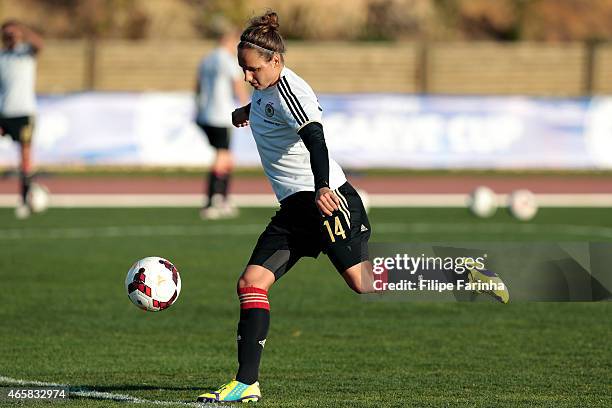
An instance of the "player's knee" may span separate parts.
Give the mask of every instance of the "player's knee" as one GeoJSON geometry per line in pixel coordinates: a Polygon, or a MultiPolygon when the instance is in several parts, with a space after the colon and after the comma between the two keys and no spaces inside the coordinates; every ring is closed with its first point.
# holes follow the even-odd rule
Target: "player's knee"
{"type": "MultiPolygon", "coordinates": [[[[257,287],[261,286],[258,281],[254,279],[250,279],[247,277],[241,276],[243,277],[240,277],[237,283],[237,289],[240,289],[250,287],[257,287]]],[[[264,289],[266,288],[262,288],[260,289],[264,289]]]]}
{"type": "MultiPolygon", "coordinates": [[[[257,280],[249,279],[244,277],[240,277],[237,284],[237,289],[240,289],[248,287],[257,287],[261,286],[257,280]]],[[[262,288],[260,289],[264,289],[266,288],[262,288]]]]}
{"type": "Polygon", "coordinates": [[[363,280],[361,276],[350,273],[350,270],[347,270],[343,275],[345,280],[347,284],[355,293],[359,294],[372,293],[371,286],[368,290],[368,284],[363,280]]]}
{"type": "Polygon", "coordinates": [[[371,271],[371,264],[368,262],[362,262],[362,263],[349,268],[342,274],[347,284],[355,293],[362,294],[371,293],[375,291],[374,289],[371,271]]]}
{"type": "Polygon", "coordinates": [[[275,280],[274,276],[272,272],[260,266],[249,265],[238,280],[237,285],[237,289],[249,287],[254,287],[266,290],[268,290],[275,280]]]}
{"type": "Polygon", "coordinates": [[[354,292],[358,294],[362,294],[373,293],[374,291],[373,286],[367,284],[360,280],[361,281],[349,283],[349,285],[354,292]]]}

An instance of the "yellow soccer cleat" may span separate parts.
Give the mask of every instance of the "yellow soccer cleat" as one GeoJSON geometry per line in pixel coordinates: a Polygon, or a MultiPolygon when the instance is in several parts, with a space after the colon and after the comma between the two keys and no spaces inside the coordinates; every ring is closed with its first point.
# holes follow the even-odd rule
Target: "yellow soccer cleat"
{"type": "Polygon", "coordinates": [[[261,393],[258,382],[248,385],[235,380],[230,381],[232,382],[225,384],[215,391],[202,394],[197,398],[197,402],[214,403],[247,402],[258,402],[261,398],[261,393]]]}
{"type": "Polygon", "coordinates": [[[475,292],[488,294],[500,302],[505,304],[509,302],[509,292],[507,287],[497,274],[491,271],[485,269],[479,270],[474,268],[472,269],[468,268],[468,275],[469,283],[475,286],[475,292]]]}

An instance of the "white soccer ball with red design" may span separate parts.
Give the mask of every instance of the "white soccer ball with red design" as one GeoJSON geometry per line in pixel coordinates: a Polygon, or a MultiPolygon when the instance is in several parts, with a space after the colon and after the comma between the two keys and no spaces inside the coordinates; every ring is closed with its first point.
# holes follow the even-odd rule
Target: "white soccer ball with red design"
{"type": "Polygon", "coordinates": [[[144,310],[154,312],[163,310],[171,306],[177,299],[180,293],[181,287],[181,281],[179,273],[175,266],[166,259],[158,257],[147,257],[136,262],[130,269],[127,274],[125,285],[129,299],[138,307],[144,310]]]}

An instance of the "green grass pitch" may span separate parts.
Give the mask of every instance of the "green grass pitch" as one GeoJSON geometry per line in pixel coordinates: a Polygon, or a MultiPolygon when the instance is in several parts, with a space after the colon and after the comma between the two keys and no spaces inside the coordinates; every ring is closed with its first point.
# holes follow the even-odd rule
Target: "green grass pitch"
{"type": "MultiPolygon", "coordinates": [[[[258,236],[274,211],[270,209],[245,209],[236,221],[200,222],[194,209],[56,209],[21,222],[14,219],[12,209],[0,209],[0,378],[0,387],[8,385],[6,378],[67,384],[80,388],[161,401],[192,402],[199,393],[228,381],[235,374],[235,335],[238,312],[235,284],[258,236]],[[183,290],[176,304],[161,313],[144,313],[131,304],[124,291],[124,277],[133,261],[153,254],[173,260],[182,275],[183,290]]],[[[612,303],[520,303],[504,305],[486,302],[460,303],[365,302],[347,288],[324,255],[317,260],[304,259],[270,290],[271,326],[261,368],[262,407],[543,407],[612,406],[612,303]]],[[[492,220],[475,220],[464,209],[374,209],[371,213],[374,242],[518,240],[612,241],[612,212],[608,209],[543,209],[532,223],[519,223],[500,211],[492,220]]],[[[144,406],[123,402],[82,398],[58,402],[53,405],[87,407],[144,406]]]]}

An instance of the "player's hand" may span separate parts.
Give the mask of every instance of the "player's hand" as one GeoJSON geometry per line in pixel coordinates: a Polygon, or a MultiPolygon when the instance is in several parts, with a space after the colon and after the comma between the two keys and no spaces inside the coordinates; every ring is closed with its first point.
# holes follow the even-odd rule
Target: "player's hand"
{"type": "Polygon", "coordinates": [[[334,211],[338,210],[340,202],[337,196],[327,187],[321,187],[316,193],[315,202],[318,208],[321,213],[327,216],[331,216],[334,211]]]}
{"type": "Polygon", "coordinates": [[[232,116],[232,122],[235,127],[244,127],[249,125],[249,111],[246,107],[242,107],[233,111],[232,116]]]}

